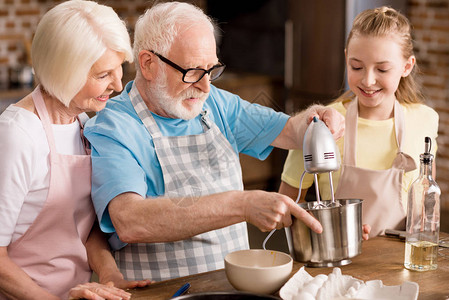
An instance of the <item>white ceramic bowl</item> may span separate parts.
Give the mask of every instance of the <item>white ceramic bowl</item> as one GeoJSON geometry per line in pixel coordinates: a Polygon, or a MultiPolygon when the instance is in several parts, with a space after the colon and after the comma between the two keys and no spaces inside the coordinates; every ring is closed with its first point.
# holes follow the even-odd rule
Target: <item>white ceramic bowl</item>
{"type": "Polygon", "coordinates": [[[288,280],[292,272],[293,260],[291,256],[285,253],[277,251],[258,249],[252,249],[237,251],[230,253],[225,257],[225,270],[228,280],[235,289],[254,293],[265,294],[272,294],[279,290],[282,285],[288,280]]]}

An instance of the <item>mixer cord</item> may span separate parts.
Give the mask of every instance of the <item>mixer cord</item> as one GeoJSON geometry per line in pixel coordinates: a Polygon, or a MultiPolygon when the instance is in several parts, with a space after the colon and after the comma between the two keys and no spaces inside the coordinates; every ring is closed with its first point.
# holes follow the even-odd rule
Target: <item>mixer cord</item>
{"type": "MultiPolygon", "coordinates": [[[[297,205],[299,201],[301,196],[301,189],[303,180],[306,173],[306,171],[304,171],[301,176],[300,181],[300,182],[298,190],[298,195],[296,200],[295,202],[297,205]]],[[[267,242],[274,233],[276,230],[277,229],[273,229],[267,236],[264,241],[263,244],[263,249],[266,250],[266,244],[267,242]]]]}

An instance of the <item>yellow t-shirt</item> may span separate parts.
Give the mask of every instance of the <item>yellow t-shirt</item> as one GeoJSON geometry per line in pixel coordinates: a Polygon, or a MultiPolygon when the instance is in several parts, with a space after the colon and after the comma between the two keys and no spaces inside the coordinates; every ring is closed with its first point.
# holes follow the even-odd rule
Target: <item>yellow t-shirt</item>
{"type": "MultiPolygon", "coordinates": [[[[364,119],[359,117],[357,130],[356,161],[357,167],[376,170],[383,170],[391,168],[393,161],[397,154],[397,146],[394,128],[394,118],[378,121],[364,119]]],[[[418,177],[420,164],[419,155],[424,152],[424,137],[429,136],[432,140],[432,147],[431,152],[435,155],[437,147],[436,141],[438,129],[439,116],[432,108],[422,104],[401,104],[404,109],[405,121],[405,139],[402,144],[402,151],[412,157],[415,161],[417,167],[415,170],[405,173],[403,177],[402,192],[403,208],[407,207],[407,197],[408,190],[412,182],[418,177]]],[[[301,174],[304,172],[304,166],[302,149],[298,150],[290,150],[285,163],[281,179],[288,184],[294,187],[299,187],[301,174]]],[[[318,174],[318,178],[321,198],[325,200],[330,198],[330,187],[328,173],[318,174]]],[[[306,174],[303,180],[302,189],[306,189],[312,186],[314,178],[312,174],[306,174]]],[[[345,116],[346,110],[342,102],[333,102],[330,106],[345,116]]],[[[336,142],[340,152],[341,162],[343,156],[344,140],[344,136],[336,142]]],[[[340,170],[333,172],[334,193],[337,187],[340,175],[340,170]]]]}

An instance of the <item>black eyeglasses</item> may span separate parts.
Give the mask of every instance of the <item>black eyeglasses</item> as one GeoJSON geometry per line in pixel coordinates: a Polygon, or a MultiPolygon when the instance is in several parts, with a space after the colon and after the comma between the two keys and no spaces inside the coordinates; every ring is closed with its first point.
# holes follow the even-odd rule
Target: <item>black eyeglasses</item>
{"type": "Polygon", "coordinates": [[[194,68],[184,69],[163,56],[151,50],[148,50],[161,59],[165,63],[169,65],[175,69],[181,72],[183,75],[182,81],[186,83],[195,83],[199,81],[203,78],[205,74],[209,74],[209,81],[213,81],[220,77],[226,67],[220,60],[218,64],[207,70],[200,68],[194,68]]]}

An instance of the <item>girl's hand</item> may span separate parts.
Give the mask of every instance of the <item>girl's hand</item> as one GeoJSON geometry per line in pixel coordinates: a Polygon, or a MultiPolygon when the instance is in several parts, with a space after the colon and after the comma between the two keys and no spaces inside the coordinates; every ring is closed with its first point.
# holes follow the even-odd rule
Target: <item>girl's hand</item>
{"type": "Polygon", "coordinates": [[[369,234],[371,230],[371,226],[367,224],[363,224],[362,229],[362,236],[363,240],[368,240],[369,238],[369,234]]]}
{"type": "Polygon", "coordinates": [[[125,299],[127,300],[131,298],[131,294],[121,289],[114,287],[114,283],[110,282],[106,284],[102,284],[95,282],[90,282],[88,283],[80,284],[70,290],[69,295],[69,299],[80,299],[103,300],[107,299],[112,300],[120,300],[125,299]]]}

